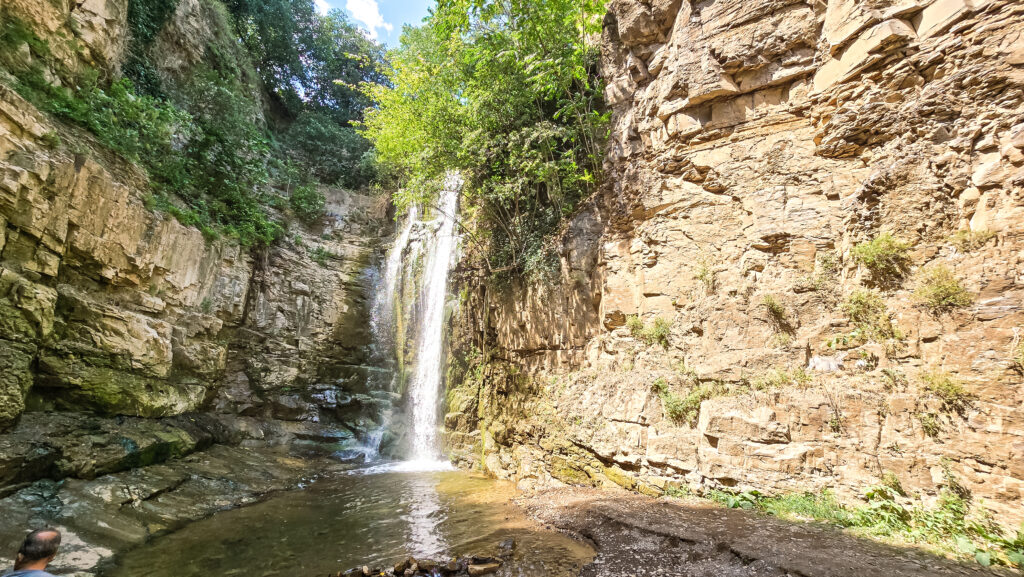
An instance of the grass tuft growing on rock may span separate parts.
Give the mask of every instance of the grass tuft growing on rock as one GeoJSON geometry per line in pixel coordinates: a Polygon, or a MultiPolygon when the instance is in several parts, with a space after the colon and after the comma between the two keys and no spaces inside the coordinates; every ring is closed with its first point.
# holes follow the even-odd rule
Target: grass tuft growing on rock
{"type": "Polygon", "coordinates": [[[928,268],[921,273],[914,294],[916,300],[933,314],[937,314],[968,306],[973,303],[973,298],[954,276],[947,267],[939,265],[928,268]]]}
{"type": "Polygon", "coordinates": [[[998,235],[995,231],[987,230],[960,230],[953,234],[949,239],[951,243],[961,252],[966,253],[983,247],[987,242],[998,235]]]}
{"type": "Polygon", "coordinates": [[[948,373],[939,371],[933,371],[923,375],[922,379],[925,384],[925,389],[939,398],[942,402],[944,410],[953,413],[962,414],[971,404],[973,397],[963,386],[961,382],[948,373]]]}
{"type": "Polygon", "coordinates": [[[701,263],[694,275],[694,279],[698,281],[702,287],[705,294],[709,295],[714,293],[716,284],[716,273],[705,263],[701,263]]]}
{"type": "Polygon", "coordinates": [[[861,337],[868,341],[877,342],[882,342],[892,339],[901,340],[903,335],[899,328],[892,322],[885,303],[880,294],[875,291],[865,290],[855,290],[847,298],[842,307],[861,337]]]}
{"type": "Polygon", "coordinates": [[[715,383],[697,385],[690,389],[685,396],[680,396],[672,391],[668,382],[663,378],[659,378],[652,383],[652,391],[658,395],[662,402],[664,413],[672,422],[693,426],[699,415],[700,406],[703,401],[714,397],[724,395],[727,391],[723,385],[715,383]]]}
{"type": "Polygon", "coordinates": [[[776,369],[763,374],[759,376],[751,381],[751,387],[755,390],[762,391],[776,389],[791,385],[803,387],[812,381],[812,376],[807,370],[801,367],[791,372],[783,369],[776,369]]]}
{"type": "Polygon", "coordinates": [[[895,283],[907,274],[911,262],[908,252],[912,245],[907,242],[895,238],[891,233],[883,232],[873,239],[856,245],[851,251],[851,255],[855,262],[867,269],[876,283],[886,285],[895,283]]]}
{"type": "Polygon", "coordinates": [[[963,558],[972,558],[982,566],[1001,565],[1024,568],[1024,525],[1012,536],[990,521],[989,513],[982,507],[975,508],[968,493],[957,492],[958,481],[949,472],[937,504],[930,507],[905,495],[897,477],[889,473],[882,476],[881,484],[868,488],[863,497],[865,504],[848,506],[838,501],[830,491],[810,492],[767,496],[755,490],[736,493],[716,490],[708,490],[704,497],[730,508],[753,510],[789,520],[825,522],[888,541],[926,545],[936,550],[963,558]]]}
{"type": "Polygon", "coordinates": [[[1011,358],[1011,362],[1014,368],[1019,372],[1024,373],[1024,341],[1018,336],[1011,347],[1012,349],[1011,358]]]}
{"type": "Polygon", "coordinates": [[[785,307],[780,300],[773,295],[768,294],[763,296],[761,300],[761,305],[765,310],[767,314],[769,324],[776,333],[789,334],[793,333],[793,327],[789,320],[785,307]]]}
{"type": "Polygon", "coordinates": [[[937,417],[934,413],[918,413],[917,417],[925,435],[933,439],[937,438],[942,429],[937,417]]]}
{"type": "Polygon", "coordinates": [[[651,325],[645,324],[637,315],[633,315],[627,318],[626,325],[633,337],[649,345],[658,344],[667,349],[669,345],[669,337],[671,333],[671,327],[670,323],[661,317],[657,317],[651,325]]]}

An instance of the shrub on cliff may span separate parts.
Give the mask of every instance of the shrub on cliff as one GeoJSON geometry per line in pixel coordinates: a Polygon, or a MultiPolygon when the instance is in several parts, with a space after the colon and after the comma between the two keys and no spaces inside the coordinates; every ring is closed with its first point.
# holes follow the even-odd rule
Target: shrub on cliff
{"type": "Polygon", "coordinates": [[[973,298],[954,276],[952,272],[945,266],[937,265],[926,269],[920,274],[914,294],[916,300],[934,314],[938,314],[971,305],[973,302],[973,298]]]}
{"type": "Polygon", "coordinates": [[[922,376],[926,390],[941,399],[944,410],[954,413],[963,413],[970,405],[974,397],[963,387],[962,383],[951,374],[940,371],[931,371],[922,376]]]}
{"type": "Polygon", "coordinates": [[[872,280],[879,284],[891,284],[904,277],[909,270],[910,263],[909,250],[912,244],[895,238],[891,233],[883,232],[871,240],[857,244],[851,251],[851,255],[854,260],[869,271],[872,280]]]}
{"type": "Polygon", "coordinates": [[[645,323],[636,315],[632,315],[627,318],[627,327],[633,337],[649,345],[658,344],[667,349],[669,345],[669,337],[671,333],[671,326],[669,322],[659,316],[649,325],[645,323]]]}
{"type": "Polygon", "coordinates": [[[303,185],[295,188],[289,199],[289,203],[296,214],[300,218],[306,221],[314,221],[322,217],[325,211],[325,197],[314,185],[303,185]]]}
{"type": "Polygon", "coordinates": [[[847,298],[843,305],[843,309],[857,330],[859,335],[868,341],[881,342],[891,339],[902,339],[903,335],[899,328],[892,322],[885,303],[881,296],[876,291],[860,290],[855,290],[847,298]]]}

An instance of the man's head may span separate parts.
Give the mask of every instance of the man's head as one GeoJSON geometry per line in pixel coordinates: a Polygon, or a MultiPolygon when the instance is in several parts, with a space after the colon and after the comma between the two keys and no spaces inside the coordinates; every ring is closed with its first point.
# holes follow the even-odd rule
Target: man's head
{"type": "Polygon", "coordinates": [[[61,541],[61,533],[54,529],[41,529],[30,532],[26,537],[18,553],[14,569],[35,569],[42,570],[51,562],[56,555],[61,541]]]}

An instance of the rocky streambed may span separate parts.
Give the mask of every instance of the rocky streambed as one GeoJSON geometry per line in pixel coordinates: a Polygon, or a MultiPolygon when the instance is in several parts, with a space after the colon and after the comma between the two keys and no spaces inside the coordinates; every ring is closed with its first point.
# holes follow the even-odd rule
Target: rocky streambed
{"type": "Polygon", "coordinates": [[[626,492],[595,489],[566,488],[541,492],[519,500],[534,518],[552,527],[586,540],[597,550],[594,560],[582,569],[580,577],[766,577],[770,576],[843,577],[920,577],[1020,575],[1012,570],[985,568],[977,564],[957,562],[914,549],[891,546],[857,537],[824,524],[789,522],[741,510],[727,509],[697,500],[658,499],[626,492]]]}
{"type": "Polygon", "coordinates": [[[15,550],[26,526],[55,525],[63,530],[66,541],[53,569],[59,575],[118,577],[196,577],[208,575],[411,576],[681,577],[854,576],[926,577],[995,575],[1000,571],[862,539],[822,524],[789,522],[701,502],[651,498],[623,491],[568,487],[520,495],[511,484],[462,471],[409,471],[386,465],[359,469],[298,443],[274,446],[250,441],[236,446],[217,445],[158,464],[81,479],[34,481],[0,499],[0,539],[4,553],[15,550]]]}

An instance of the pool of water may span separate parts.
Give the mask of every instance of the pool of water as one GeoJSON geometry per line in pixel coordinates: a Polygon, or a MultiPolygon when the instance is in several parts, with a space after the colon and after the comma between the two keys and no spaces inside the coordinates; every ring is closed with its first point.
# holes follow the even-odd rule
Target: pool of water
{"type": "Polygon", "coordinates": [[[378,468],[371,473],[357,472],[328,476],[304,489],[280,494],[254,505],[217,514],[123,554],[114,565],[101,574],[105,577],[194,577],[214,575],[244,575],[248,577],[323,575],[361,565],[384,566],[410,555],[438,559],[454,555],[497,554],[497,543],[512,537],[518,543],[513,556],[497,576],[577,576],[581,567],[593,558],[592,548],[563,534],[543,529],[508,502],[515,492],[512,485],[462,471],[405,472],[378,468]]]}

